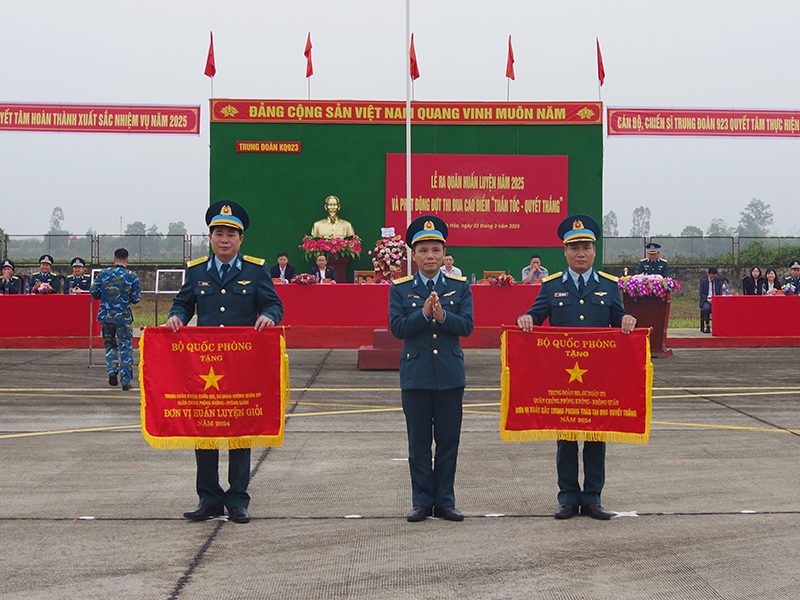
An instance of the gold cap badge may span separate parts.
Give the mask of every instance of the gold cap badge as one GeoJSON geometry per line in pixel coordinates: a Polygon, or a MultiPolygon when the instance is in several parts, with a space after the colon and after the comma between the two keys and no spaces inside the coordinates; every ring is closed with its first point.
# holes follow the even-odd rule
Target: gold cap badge
{"type": "Polygon", "coordinates": [[[584,226],[581,220],[575,220],[573,224],[573,230],[580,230],[584,228],[584,226]]]}
{"type": "Polygon", "coordinates": [[[224,205],[221,209],[219,214],[225,216],[232,216],[232,211],[229,205],[224,205]]]}
{"type": "Polygon", "coordinates": [[[434,230],[434,225],[432,221],[429,220],[424,223],[424,225],[423,229],[426,231],[430,231],[434,230]]]}

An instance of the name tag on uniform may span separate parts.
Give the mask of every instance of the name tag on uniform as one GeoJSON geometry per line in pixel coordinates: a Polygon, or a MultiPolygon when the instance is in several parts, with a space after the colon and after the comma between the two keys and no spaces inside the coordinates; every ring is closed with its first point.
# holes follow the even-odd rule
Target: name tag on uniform
{"type": "Polygon", "coordinates": [[[211,284],[210,281],[198,281],[197,284],[200,287],[210,287],[211,284]]]}
{"type": "Polygon", "coordinates": [[[569,296],[569,292],[555,292],[554,295],[554,297],[567,297],[569,296]]]}
{"type": "Polygon", "coordinates": [[[413,294],[408,294],[407,297],[410,298],[417,298],[421,299],[421,296],[413,294]]]}

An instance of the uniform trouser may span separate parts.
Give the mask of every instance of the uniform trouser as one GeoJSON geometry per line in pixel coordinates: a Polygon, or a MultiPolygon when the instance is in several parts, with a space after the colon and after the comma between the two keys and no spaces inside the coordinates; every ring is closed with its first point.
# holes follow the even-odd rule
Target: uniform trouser
{"type": "Polygon", "coordinates": [[[108,373],[119,373],[121,384],[130,384],[132,377],[132,332],[130,324],[121,324],[106,322],[102,322],[101,327],[108,373]]]}
{"type": "Polygon", "coordinates": [[[250,458],[251,452],[250,448],[229,450],[229,462],[228,481],[230,488],[224,492],[219,483],[219,450],[195,450],[197,466],[197,476],[196,485],[200,504],[220,509],[224,506],[228,508],[239,507],[248,508],[250,497],[247,492],[250,475],[250,458]]]}
{"type": "Polygon", "coordinates": [[[711,311],[712,307],[710,302],[706,301],[701,307],[702,323],[708,324],[710,321],[711,311]]]}
{"type": "Polygon", "coordinates": [[[578,453],[578,442],[562,440],[557,441],[557,458],[556,456],[559,489],[558,500],[560,504],[571,504],[583,506],[601,502],[600,498],[605,478],[605,462],[606,442],[584,442],[583,452],[584,484],[582,491],[579,482],[578,453]]]}
{"type": "Polygon", "coordinates": [[[406,420],[409,445],[409,465],[412,484],[412,506],[435,507],[455,507],[454,483],[462,417],[462,402],[464,387],[445,390],[426,390],[420,389],[402,390],[402,404],[406,420]],[[432,466],[432,445],[435,441],[435,460],[432,466]]]}

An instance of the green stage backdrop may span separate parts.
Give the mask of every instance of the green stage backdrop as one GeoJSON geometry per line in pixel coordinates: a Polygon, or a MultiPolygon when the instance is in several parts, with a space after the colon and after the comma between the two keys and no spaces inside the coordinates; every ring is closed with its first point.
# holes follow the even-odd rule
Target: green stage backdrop
{"type": "MultiPolygon", "coordinates": [[[[246,206],[252,223],[245,235],[244,253],[265,258],[272,266],[279,251],[286,251],[299,273],[308,271],[314,264],[305,260],[299,246],[304,235],[310,233],[313,222],[325,218],[324,199],[331,194],[340,197],[341,217],[351,222],[363,245],[361,259],[350,262],[347,281],[352,281],[352,270],[373,268],[367,250],[372,249],[385,223],[386,181],[386,154],[404,153],[406,143],[404,118],[395,122],[361,123],[308,118],[291,121],[284,111],[282,119],[253,119],[253,105],[279,101],[237,101],[216,99],[212,101],[210,180],[210,202],[228,198],[246,206]],[[300,152],[237,152],[237,142],[300,142],[300,152]],[[238,114],[229,119],[232,105],[239,108],[238,114]]],[[[412,152],[432,154],[563,155],[569,156],[568,213],[587,213],[602,224],[602,106],[598,103],[573,103],[579,106],[589,106],[598,113],[590,123],[569,117],[569,108],[565,120],[555,122],[538,119],[481,122],[474,124],[453,119],[443,122],[416,121],[412,128],[412,152]]],[[[484,270],[504,270],[518,280],[532,253],[539,253],[550,273],[564,269],[563,248],[538,247],[533,238],[529,247],[451,247],[457,265],[468,278],[474,272],[480,278],[484,270]]],[[[602,241],[598,242],[597,256],[602,258],[602,241]]],[[[483,103],[463,103],[459,106],[475,106],[483,103]]],[[[337,103],[319,102],[324,108],[337,103]]]]}

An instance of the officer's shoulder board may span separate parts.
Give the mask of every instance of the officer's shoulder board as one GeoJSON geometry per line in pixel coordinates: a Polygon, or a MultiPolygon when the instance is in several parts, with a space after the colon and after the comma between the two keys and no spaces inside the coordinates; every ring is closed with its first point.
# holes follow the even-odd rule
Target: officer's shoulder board
{"type": "Polygon", "coordinates": [[[600,271],[597,273],[601,276],[614,282],[618,282],[619,278],[610,274],[600,271]]]}
{"type": "Polygon", "coordinates": [[[445,276],[451,279],[457,280],[460,281],[467,281],[467,278],[464,276],[456,276],[451,274],[445,273],[445,276]]]}
{"type": "Polygon", "coordinates": [[[545,278],[542,282],[543,283],[548,282],[557,278],[560,278],[563,274],[563,272],[559,272],[552,274],[545,278]]]}
{"type": "Polygon", "coordinates": [[[659,259],[663,262],[666,263],[669,262],[665,259],[659,259]]]}
{"type": "Polygon", "coordinates": [[[257,265],[262,266],[265,264],[265,259],[255,257],[247,255],[243,255],[242,258],[243,260],[257,265]]]}
{"type": "Polygon", "coordinates": [[[205,256],[200,258],[192,260],[187,263],[187,267],[192,267],[206,262],[209,260],[209,256],[205,256]]]}
{"type": "Polygon", "coordinates": [[[644,258],[640,260],[640,263],[643,263],[648,261],[650,259],[646,258],[644,258]]]}
{"type": "Polygon", "coordinates": [[[413,275],[409,275],[396,279],[393,280],[393,284],[395,285],[409,281],[413,279],[413,275]]]}

